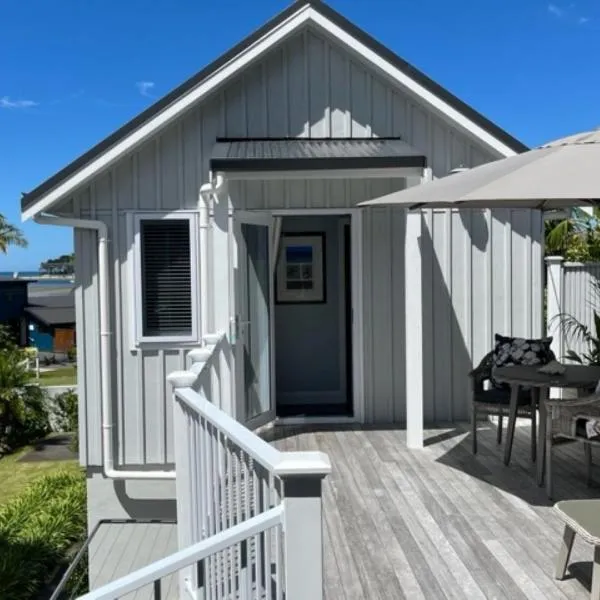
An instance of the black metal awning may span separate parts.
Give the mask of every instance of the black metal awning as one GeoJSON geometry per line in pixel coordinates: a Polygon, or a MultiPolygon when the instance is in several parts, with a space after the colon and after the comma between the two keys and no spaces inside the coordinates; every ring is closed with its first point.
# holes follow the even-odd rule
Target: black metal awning
{"type": "Polygon", "coordinates": [[[296,138],[219,138],[214,146],[209,166],[213,172],[222,171],[250,172],[328,170],[422,168],[426,167],[426,157],[399,138],[369,138],[365,139],[331,138],[318,139],[296,138]]]}

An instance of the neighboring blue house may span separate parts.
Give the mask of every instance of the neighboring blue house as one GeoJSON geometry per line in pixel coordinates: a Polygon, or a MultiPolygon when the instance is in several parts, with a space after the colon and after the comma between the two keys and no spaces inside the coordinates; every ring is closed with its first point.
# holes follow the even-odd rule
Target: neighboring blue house
{"type": "Polygon", "coordinates": [[[0,324],[8,325],[14,334],[14,341],[21,346],[35,346],[40,352],[57,353],[67,353],[75,344],[75,313],[73,288],[69,286],[28,286],[33,281],[7,277],[0,277],[0,324]]]}
{"type": "Polygon", "coordinates": [[[15,341],[21,345],[27,344],[27,324],[24,310],[28,303],[28,281],[21,280],[10,277],[0,277],[0,324],[9,326],[13,332],[15,341]]]}

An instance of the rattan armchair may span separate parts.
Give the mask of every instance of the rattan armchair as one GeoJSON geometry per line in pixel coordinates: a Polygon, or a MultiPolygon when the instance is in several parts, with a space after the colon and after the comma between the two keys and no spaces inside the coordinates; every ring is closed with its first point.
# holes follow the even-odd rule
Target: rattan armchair
{"type": "Polygon", "coordinates": [[[593,438],[588,438],[586,434],[586,422],[590,420],[600,420],[600,395],[596,394],[589,396],[568,400],[549,400],[547,404],[548,410],[548,418],[546,432],[546,452],[547,456],[546,465],[546,484],[549,497],[552,497],[552,449],[555,436],[580,441],[584,447],[587,470],[587,482],[588,486],[592,484],[592,446],[600,446],[600,436],[593,438]]]}
{"type": "MultiPolygon", "coordinates": [[[[473,454],[477,454],[477,420],[479,415],[484,414],[498,417],[497,436],[497,444],[502,443],[503,417],[509,415],[510,398],[511,394],[510,389],[501,389],[492,387],[485,389],[485,382],[491,380],[494,352],[486,354],[477,367],[469,373],[472,385],[471,394],[471,413],[472,447],[473,454]]],[[[528,390],[521,390],[519,397],[517,416],[531,419],[532,442],[531,446],[532,460],[536,460],[536,431],[537,395],[528,390]]]]}

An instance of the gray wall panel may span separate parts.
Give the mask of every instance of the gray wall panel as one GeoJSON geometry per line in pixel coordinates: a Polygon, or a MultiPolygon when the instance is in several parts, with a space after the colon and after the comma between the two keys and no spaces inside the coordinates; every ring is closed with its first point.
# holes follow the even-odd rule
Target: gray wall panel
{"type": "MultiPolygon", "coordinates": [[[[186,349],[169,347],[131,350],[129,324],[132,320],[126,211],[196,209],[200,184],[207,181],[210,152],[217,135],[246,136],[399,136],[425,152],[437,177],[460,165],[475,165],[495,158],[490,150],[448,125],[445,121],[327,39],[310,30],[291,38],[235,81],[222,88],[119,163],[62,207],[84,217],[105,219],[110,228],[116,364],[113,394],[117,424],[117,456],[120,464],[135,465],[172,461],[171,402],[165,391],[164,378],[170,371],[184,367],[186,349]]],[[[424,309],[426,340],[426,415],[430,420],[466,417],[467,382],[464,375],[490,345],[494,330],[536,334],[541,314],[533,291],[540,285],[540,217],[503,211],[496,217],[439,212],[426,214],[427,227],[424,237],[424,309]],[[522,256],[532,257],[532,268],[527,267],[522,256]],[[471,236],[482,248],[471,247],[471,236]]],[[[400,210],[380,209],[364,211],[364,297],[366,418],[371,422],[402,421],[405,415],[404,382],[404,213],[400,210]]],[[[101,463],[100,423],[99,340],[97,324],[96,247],[94,233],[76,234],[78,285],[77,294],[80,354],[80,389],[85,400],[84,460],[93,466],[101,463]]],[[[304,181],[230,183],[229,191],[234,208],[246,209],[354,207],[358,202],[403,187],[404,181],[316,180],[304,181]]]]}

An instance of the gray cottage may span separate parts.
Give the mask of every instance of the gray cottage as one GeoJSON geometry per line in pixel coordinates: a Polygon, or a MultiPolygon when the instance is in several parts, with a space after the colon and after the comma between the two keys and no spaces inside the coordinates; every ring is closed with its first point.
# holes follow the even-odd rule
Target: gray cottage
{"type": "MultiPolygon", "coordinates": [[[[269,423],[354,422],[369,424],[409,423],[409,445],[421,445],[423,422],[447,422],[469,417],[467,371],[491,348],[494,331],[534,337],[541,333],[542,217],[538,210],[426,210],[409,214],[398,208],[358,208],[360,202],[525,150],[525,146],[319,0],[297,1],[207,67],[22,198],[23,218],[74,229],[75,249],[81,461],[87,470],[89,531],[102,519],[175,519],[175,450],[177,433],[167,375],[193,368],[193,353],[218,340],[229,349],[220,367],[218,408],[252,429],[269,423]]],[[[108,549],[127,524],[113,524],[93,543],[92,584],[107,582],[122,567],[108,549]]],[[[163,553],[172,540],[164,536],[163,553]]]]}

